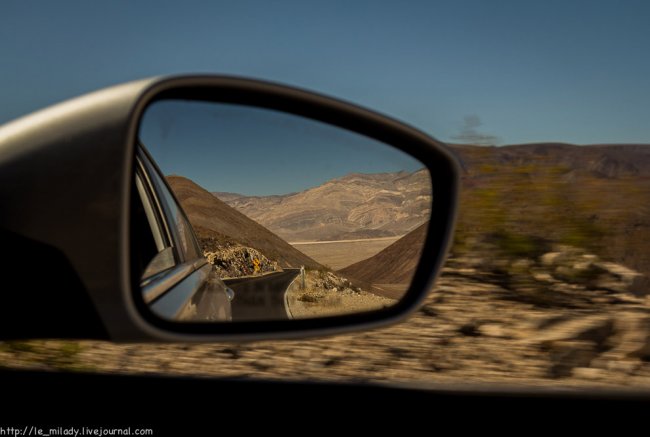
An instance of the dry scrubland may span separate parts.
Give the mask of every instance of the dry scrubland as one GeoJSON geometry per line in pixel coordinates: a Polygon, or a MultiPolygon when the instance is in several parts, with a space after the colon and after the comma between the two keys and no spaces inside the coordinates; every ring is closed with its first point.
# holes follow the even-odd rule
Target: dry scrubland
{"type": "Polygon", "coordinates": [[[325,270],[306,271],[304,289],[299,276],[294,280],[287,291],[286,299],[288,310],[294,319],[320,317],[365,312],[380,309],[394,305],[396,300],[387,298],[371,293],[360,288],[341,276],[325,270]]]}
{"type": "Polygon", "coordinates": [[[328,338],[299,341],[280,341],[234,345],[223,343],[193,345],[185,344],[158,344],[116,345],[104,342],[24,342],[4,343],[0,349],[0,358],[6,366],[108,372],[131,372],[249,377],[340,380],[407,380],[452,383],[484,382],[563,387],[606,386],[650,387],[650,364],[646,359],[650,351],[650,306],[645,298],[635,298],[614,289],[628,285],[614,274],[599,272],[591,289],[558,277],[558,267],[575,264],[585,256],[597,263],[589,254],[576,252],[544,257],[525,267],[515,261],[506,266],[490,265],[490,271],[476,268],[476,259],[456,258],[450,260],[438,285],[425,304],[415,315],[403,323],[383,329],[328,338]]]}
{"type": "Polygon", "coordinates": [[[216,193],[228,204],[287,241],[324,241],[369,238],[403,235],[428,218],[431,204],[431,185],[428,172],[423,170],[412,173],[405,172],[366,174],[354,173],[328,181],[320,185],[298,193],[259,197],[242,196],[233,198],[233,194],[216,193]]]}

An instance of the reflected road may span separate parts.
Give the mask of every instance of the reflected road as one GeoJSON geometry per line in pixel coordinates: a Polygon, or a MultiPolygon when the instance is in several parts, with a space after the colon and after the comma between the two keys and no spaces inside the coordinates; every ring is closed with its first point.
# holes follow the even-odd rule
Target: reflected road
{"type": "Polygon", "coordinates": [[[235,292],[235,297],[232,303],[232,318],[233,322],[242,321],[283,320],[289,319],[285,306],[285,294],[288,287],[296,276],[300,273],[300,269],[285,269],[285,271],[254,278],[245,278],[227,279],[223,282],[235,292]]]}

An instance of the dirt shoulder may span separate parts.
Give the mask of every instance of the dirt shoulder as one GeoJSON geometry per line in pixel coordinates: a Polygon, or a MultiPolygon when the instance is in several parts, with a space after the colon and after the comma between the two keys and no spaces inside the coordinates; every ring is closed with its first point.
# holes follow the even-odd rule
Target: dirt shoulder
{"type": "Polygon", "coordinates": [[[394,305],[396,301],[367,292],[355,286],[346,279],[329,272],[312,270],[305,273],[305,284],[304,288],[299,274],[286,291],[286,298],[287,310],[292,317],[298,319],[330,316],[371,311],[394,305]]]}

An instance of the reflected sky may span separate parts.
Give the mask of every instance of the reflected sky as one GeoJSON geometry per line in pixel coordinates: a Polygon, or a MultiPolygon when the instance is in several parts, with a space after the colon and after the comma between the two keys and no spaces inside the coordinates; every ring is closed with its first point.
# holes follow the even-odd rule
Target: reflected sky
{"type": "Polygon", "coordinates": [[[269,110],[235,105],[180,101],[157,101],[146,110],[141,125],[139,136],[165,175],[174,174],[188,177],[209,191],[231,192],[249,195],[285,194],[304,190],[350,173],[375,173],[405,171],[412,172],[422,168],[422,164],[399,150],[369,138],[322,123],[296,116],[269,110]]]}

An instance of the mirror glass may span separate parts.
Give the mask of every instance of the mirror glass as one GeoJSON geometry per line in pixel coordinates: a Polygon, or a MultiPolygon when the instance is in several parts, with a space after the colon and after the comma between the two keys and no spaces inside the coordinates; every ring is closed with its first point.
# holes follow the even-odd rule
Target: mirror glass
{"type": "Polygon", "coordinates": [[[287,113],[240,105],[164,99],[149,105],[141,121],[135,180],[132,237],[142,297],[152,313],[167,320],[217,323],[315,318],[371,311],[395,305],[408,289],[421,254],[432,205],[432,190],[429,172],[422,163],[398,149],[356,133],[287,113]]]}

